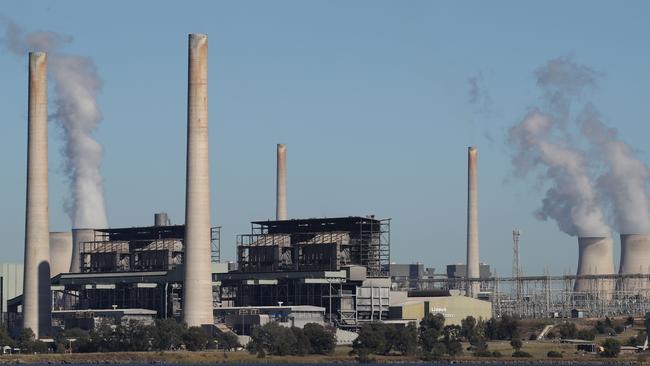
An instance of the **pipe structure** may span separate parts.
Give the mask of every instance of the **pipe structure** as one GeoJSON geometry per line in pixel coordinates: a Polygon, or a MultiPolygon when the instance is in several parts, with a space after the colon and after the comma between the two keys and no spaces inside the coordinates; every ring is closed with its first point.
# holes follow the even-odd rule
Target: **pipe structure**
{"type": "Polygon", "coordinates": [[[28,106],[28,146],[26,192],[25,238],[24,261],[23,296],[23,328],[30,328],[37,338],[50,334],[51,322],[50,264],[49,239],[48,182],[48,140],[47,109],[48,98],[47,93],[47,54],[42,52],[30,52],[29,57],[28,106]]]}
{"type": "Polygon", "coordinates": [[[287,209],[286,177],[286,144],[277,144],[277,151],[276,194],[276,220],[288,220],[287,209]]]}
{"type": "MultiPolygon", "coordinates": [[[[478,184],[477,161],[478,159],[476,147],[468,147],[468,187],[467,210],[467,259],[466,266],[467,270],[466,279],[475,279],[480,277],[478,223],[478,184]]],[[[480,282],[474,281],[468,281],[467,288],[467,296],[476,297],[480,289],[480,282]]]]}
{"type": "Polygon", "coordinates": [[[51,277],[54,277],[61,273],[67,273],[70,268],[72,256],[72,251],[73,241],[71,232],[49,232],[50,257],[51,277]]]}
{"type": "Polygon", "coordinates": [[[185,236],[183,299],[183,320],[189,326],[200,326],[208,324],[214,324],[212,298],[210,202],[208,126],[208,37],[203,34],[190,34],[188,56],[188,97],[186,187],[185,236]]]}
{"type": "Polygon", "coordinates": [[[85,242],[95,241],[94,229],[86,228],[78,228],[76,229],[72,229],[72,239],[73,243],[72,250],[72,255],[69,272],[72,273],[77,273],[81,272],[81,259],[80,254],[81,248],[81,244],[85,242]]]}
{"type": "MultiPolygon", "coordinates": [[[[619,271],[620,274],[650,274],[650,235],[634,234],[620,234],[621,247],[621,251],[619,271]]],[[[624,279],[621,284],[621,290],[628,291],[633,291],[640,288],[646,288],[650,287],[650,283],[646,280],[634,279],[624,279]]]]}
{"type": "MultiPolygon", "coordinates": [[[[613,241],[611,237],[578,237],[579,253],[577,276],[590,275],[599,275],[603,274],[607,275],[614,274],[613,253],[613,241]]],[[[606,297],[611,296],[614,287],[614,283],[610,281],[601,281],[595,284],[591,280],[577,278],[574,287],[574,292],[583,292],[593,296],[599,296],[606,297]]]]}

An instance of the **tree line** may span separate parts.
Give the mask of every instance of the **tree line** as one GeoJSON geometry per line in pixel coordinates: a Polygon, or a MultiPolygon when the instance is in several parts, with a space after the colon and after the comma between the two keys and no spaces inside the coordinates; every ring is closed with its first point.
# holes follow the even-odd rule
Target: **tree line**
{"type": "MultiPolygon", "coordinates": [[[[240,347],[237,336],[232,333],[225,333],[213,335],[201,327],[189,327],[183,323],[179,323],[172,319],[158,319],[151,325],[146,325],[140,321],[133,320],[113,326],[110,322],[100,322],[92,330],[88,331],[77,328],[68,329],[55,334],[52,351],[62,353],[70,350],[78,353],[99,352],[160,351],[186,349],[192,351],[198,351],[217,348],[227,350],[231,350],[240,347]]],[[[0,345],[18,348],[24,353],[44,353],[50,351],[45,343],[35,338],[32,330],[28,328],[23,330],[13,339],[4,328],[0,332],[0,345]]]]}

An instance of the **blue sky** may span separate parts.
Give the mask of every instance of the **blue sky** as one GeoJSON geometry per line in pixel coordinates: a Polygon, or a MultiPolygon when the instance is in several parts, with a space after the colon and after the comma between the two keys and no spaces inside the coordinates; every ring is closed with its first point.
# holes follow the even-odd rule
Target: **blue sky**
{"type": "MultiPolygon", "coordinates": [[[[223,226],[223,258],[235,259],[235,235],[249,231],[249,221],[274,217],[275,169],[275,143],[287,143],[289,217],[373,215],[392,218],[392,260],[403,262],[420,261],[440,269],[446,264],[465,260],[466,146],[478,145],[481,260],[495,265],[499,274],[510,274],[512,259],[511,229],[521,228],[521,255],[525,274],[540,274],[547,265],[555,273],[576,270],[577,240],[560,232],[554,222],[539,222],[531,215],[544,195],[532,182],[513,179],[509,148],[505,142],[506,131],[540,101],[533,72],[551,58],[568,57],[605,75],[591,98],[608,122],[648,162],[648,112],[650,65],[648,2],[548,1],[208,1],[172,2],[5,1],[0,13],[30,31],[48,30],[74,37],[65,52],[93,57],[104,84],[99,100],[104,118],[95,136],[105,146],[103,173],[110,226],[151,225],[154,211],[166,210],[176,224],[184,218],[187,33],[202,32],[209,34],[212,224],[223,226]],[[478,75],[489,102],[483,109],[469,103],[469,79],[478,75]]],[[[0,261],[20,261],[23,255],[26,130],[26,59],[4,52],[0,52],[0,107],[3,130],[0,136],[0,231],[0,261]]],[[[68,230],[71,224],[62,207],[68,186],[62,170],[60,130],[50,123],[50,230],[68,230]]]]}

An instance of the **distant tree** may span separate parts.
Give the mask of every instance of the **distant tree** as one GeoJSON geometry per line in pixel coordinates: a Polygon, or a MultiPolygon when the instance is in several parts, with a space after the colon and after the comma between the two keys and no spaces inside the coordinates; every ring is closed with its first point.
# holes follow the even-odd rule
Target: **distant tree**
{"type": "Polygon", "coordinates": [[[634,324],[634,317],[630,316],[628,316],[625,321],[624,324],[626,326],[633,326],[634,324]]]}
{"type": "Polygon", "coordinates": [[[463,348],[462,343],[458,340],[452,340],[447,346],[447,352],[450,356],[454,356],[461,355],[463,352],[463,348]]]}
{"type": "Polygon", "coordinates": [[[397,327],[393,333],[392,343],[394,348],[403,355],[412,355],[417,352],[418,336],[417,329],[414,323],[410,322],[407,326],[403,327],[397,327]]]}
{"type": "Polygon", "coordinates": [[[577,329],[575,324],[570,322],[565,322],[558,326],[558,330],[559,334],[562,339],[571,339],[576,338],[577,329]]]}
{"type": "Polygon", "coordinates": [[[510,344],[515,351],[520,351],[523,345],[521,339],[515,338],[510,341],[510,344]]]}
{"type": "Polygon", "coordinates": [[[353,343],[353,347],[354,351],[365,350],[370,353],[381,354],[387,354],[392,347],[387,338],[387,333],[391,332],[387,325],[382,323],[370,323],[368,324],[364,324],[360,329],[359,334],[353,343]]]}
{"type": "Polygon", "coordinates": [[[274,322],[270,322],[261,326],[257,326],[252,329],[251,336],[251,340],[247,346],[248,350],[252,353],[258,353],[263,352],[267,355],[280,355],[280,356],[296,354],[300,351],[297,347],[296,333],[289,328],[280,325],[274,322]]]}
{"type": "Polygon", "coordinates": [[[217,335],[216,339],[219,346],[219,348],[226,350],[232,350],[237,348],[241,346],[238,339],[237,335],[231,332],[223,333],[217,335]]]}
{"type": "Polygon", "coordinates": [[[581,329],[583,330],[578,330],[575,335],[575,339],[576,338],[584,340],[588,340],[591,341],[595,339],[595,331],[592,329],[581,329]]]}
{"type": "Polygon", "coordinates": [[[419,338],[422,349],[427,352],[432,352],[434,346],[438,344],[440,339],[443,334],[443,331],[445,319],[442,314],[433,314],[429,313],[420,323],[420,333],[419,338]]]}
{"type": "Polygon", "coordinates": [[[310,353],[321,354],[331,354],[334,350],[336,343],[336,337],[333,329],[328,329],[317,323],[308,323],[304,325],[303,331],[310,344],[310,353]]]}
{"type": "Polygon", "coordinates": [[[303,329],[295,327],[291,327],[290,330],[293,334],[295,341],[291,354],[300,355],[302,356],[308,354],[312,353],[310,341],[308,337],[304,333],[303,329]]]}
{"type": "Polygon", "coordinates": [[[472,316],[469,316],[461,320],[461,335],[464,339],[468,341],[472,338],[476,336],[477,336],[477,323],[476,319],[472,316]]]}
{"type": "Polygon", "coordinates": [[[160,351],[178,349],[183,342],[183,335],[187,332],[187,328],[186,324],[177,322],[176,320],[172,318],[166,319],[157,319],[154,324],[150,332],[152,349],[160,351]]]}
{"type": "Polygon", "coordinates": [[[621,348],[621,344],[618,340],[611,338],[607,338],[602,344],[603,349],[604,349],[602,353],[601,351],[601,356],[611,358],[617,357],[620,352],[621,348]]]}
{"type": "Polygon", "coordinates": [[[207,332],[207,331],[200,327],[189,327],[186,332],[183,336],[183,342],[189,351],[198,351],[207,349],[210,347],[210,343],[212,343],[212,338],[207,332]]]}

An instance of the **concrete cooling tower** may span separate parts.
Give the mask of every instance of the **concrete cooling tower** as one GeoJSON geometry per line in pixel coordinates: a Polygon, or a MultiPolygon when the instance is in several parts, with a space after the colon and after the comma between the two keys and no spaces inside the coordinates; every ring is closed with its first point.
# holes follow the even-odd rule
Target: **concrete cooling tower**
{"type": "Polygon", "coordinates": [[[208,109],[208,37],[203,34],[190,34],[188,52],[188,89],[186,187],[184,279],[183,288],[183,320],[189,326],[214,325],[212,298],[211,252],[210,186],[209,179],[208,109]]]}
{"type": "Polygon", "coordinates": [[[71,232],[50,232],[49,236],[51,277],[54,277],[61,273],[66,273],[69,271],[72,257],[72,251],[73,241],[71,232]]]}
{"type": "MultiPolygon", "coordinates": [[[[614,274],[613,253],[613,241],[611,237],[578,237],[579,253],[577,276],[607,274],[614,274]]],[[[577,279],[574,286],[574,291],[587,293],[593,296],[600,294],[606,294],[610,297],[615,285],[612,280],[577,279]]]]}
{"type": "Polygon", "coordinates": [[[94,235],[94,229],[82,228],[78,229],[72,229],[72,256],[70,264],[69,273],[79,273],[81,270],[81,259],[80,257],[81,243],[87,242],[95,240],[94,235]]]}
{"type": "MultiPolygon", "coordinates": [[[[650,235],[630,234],[620,234],[621,248],[621,253],[619,270],[619,274],[643,274],[647,275],[650,274],[650,235]]],[[[634,291],[642,288],[646,289],[650,287],[650,284],[647,279],[635,278],[622,279],[621,290],[628,291],[634,291]]]]}
{"type": "Polygon", "coordinates": [[[47,54],[40,52],[30,52],[29,57],[28,98],[28,132],[27,157],[26,202],[23,293],[23,328],[30,328],[37,338],[49,334],[51,325],[50,261],[49,242],[48,181],[48,141],[47,106],[48,102],[47,89],[47,54]]]}

